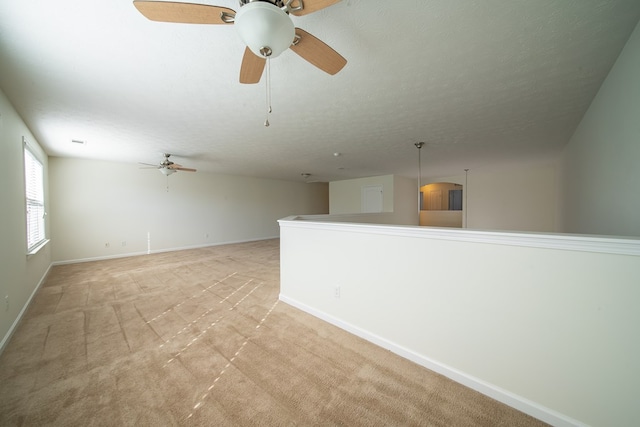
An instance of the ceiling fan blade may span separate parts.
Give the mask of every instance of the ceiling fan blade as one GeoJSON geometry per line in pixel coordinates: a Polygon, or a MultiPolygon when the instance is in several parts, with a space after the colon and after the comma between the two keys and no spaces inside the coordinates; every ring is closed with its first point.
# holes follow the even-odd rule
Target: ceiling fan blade
{"type": "Polygon", "coordinates": [[[174,2],[154,1],[145,1],[137,0],[133,2],[138,11],[147,18],[153,21],[179,23],[202,24],[228,24],[233,23],[233,19],[228,19],[235,17],[235,11],[231,9],[223,7],[199,4],[174,2]],[[227,19],[224,19],[225,15],[227,19]]]}
{"type": "Polygon", "coordinates": [[[158,168],[158,165],[151,164],[139,162],[139,163],[137,164],[146,166],[149,167],[158,168]]]}
{"type": "Polygon", "coordinates": [[[196,169],[191,168],[177,167],[173,167],[169,169],[183,171],[193,172],[196,172],[196,169]]]}
{"type": "Polygon", "coordinates": [[[266,59],[257,56],[246,46],[240,70],[240,83],[247,84],[254,84],[259,82],[265,66],[266,59]]]}
{"type": "Polygon", "coordinates": [[[170,169],[174,169],[181,168],[182,166],[182,165],[175,163],[172,162],[166,165],[166,167],[170,169]]]}
{"type": "Polygon", "coordinates": [[[296,35],[296,39],[290,47],[297,54],[318,68],[332,75],[340,71],[346,65],[347,60],[330,47],[316,37],[301,29],[296,27],[295,31],[296,35]]]}
{"type": "Polygon", "coordinates": [[[325,8],[333,5],[339,2],[341,0],[294,0],[290,6],[293,9],[300,7],[301,2],[302,4],[302,10],[292,10],[290,13],[296,16],[301,16],[312,13],[325,8]]]}

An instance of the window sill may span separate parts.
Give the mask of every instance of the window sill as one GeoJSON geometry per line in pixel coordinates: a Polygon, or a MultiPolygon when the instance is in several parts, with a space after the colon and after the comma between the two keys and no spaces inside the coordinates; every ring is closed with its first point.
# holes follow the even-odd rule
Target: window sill
{"type": "Polygon", "coordinates": [[[46,244],[50,242],[50,239],[45,239],[39,244],[27,252],[27,257],[34,255],[39,251],[46,246],[46,244]]]}

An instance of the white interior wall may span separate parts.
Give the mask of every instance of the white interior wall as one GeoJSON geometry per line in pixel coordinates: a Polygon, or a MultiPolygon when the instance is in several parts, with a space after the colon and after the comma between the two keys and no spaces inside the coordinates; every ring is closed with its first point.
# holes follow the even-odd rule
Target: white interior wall
{"type": "Polygon", "coordinates": [[[400,176],[387,175],[338,181],[334,181],[329,184],[329,211],[331,215],[357,214],[362,212],[362,203],[361,194],[364,187],[379,185],[383,187],[383,213],[392,213],[392,223],[401,224],[418,224],[418,216],[417,187],[416,180],[400,176]]]}
{"type": "Polygon", "coordinates": [[[361,193],[363,187],[379,185],[383,187],[383,205],[382,212],[393,212],[394,208],[394,179],[393,175],[387,175],[383,176],[371,177],[329,182],[329,214],[341,214],[362,213],[362,204],[361,193]]]}
{"type": "Polygon", "coordinates": [[[603,84],[577,129],[564,151],[563,176],[563,214],[562,223],[563,231],[586,234],[640,236],[640,168],[638,164],[640,157],[640,64],[640,27],[639,23],[603,84]]]}
{"type": "Polygon", "coordinates": [[[394,193],[393,208],[396,224],[413,225],[418,225],[419,220],[418,211],[418,197],[417,180],[395,175],[394,176],[394,193]]]}
{"type": "Polygon", "coordinates": [[[296,213],[320,214],[328,212],[328,185],[319,183],[313,184],[196,172],[179,172],[167,178],[154,169],[140,169],[138,165],[100,161],[50,157],[51,218],[53,261],[65,261],[108,257],[226,243],[279,237],[277,219],[296,213]]]}
{"type": "Polygon", "coordinates": [[[463,187],[463,226],[466,218],[466,227],[474,229],[546,232],[558,232],[559,167],[557,160],[525,160],[516,164],[504,164],[488,169],[470,169],[466,177],[462,175],[429,179],[425,182],[449,182],[467,185],[463,187]]]}
{"type": "MultiPolygon", "coordinates": [[[[483,229],[552,232],[558,231],[558,213],[559,181],[558,160],[525,160],[516,164],[505,164],[488,169],[470,170],[466,178],[467,186],[463,188],[463,222],[468,228],[483,229]]],[[[394,212],[393,223],[404,225],[418,224],[418,201],[416,180],[392,175],[331,182],[329,186],[330,214],[335,215],[361,213],[361,187],[372,185],[384,185],[384,212],[394,212]],[[389,187],[395,191],[388,191],[389,187]]],[[[465,175],[431,178],[424,182],[450,182],[465,185],[465,175]]]]}
{"type": "MultiPolygon", "coordinates": [[[[527,161],[516,164],[508,164],[490,169],[469,170],[463,202],[463,226],[466,219],[468,228],[483,229],[553,232],[558,230],[557,220],[558,212],[558,162],[547,160],[527,161]]],[[[383,185],[385,190],[385,212],[394,212],[394,224],[414,225],[418,223],[418,207],[416,181],[403,177],[391,175],[331,182],[329,187],[330,215],[361,213],[361,201],[360,196],[362,187],[375,184],[383,185]],[[391,193],[386,189],[393,184],[395,190],[391,193]]],[[[426,182],[449,182],[465,185],[465,175],[426,179],[426,182]]]]}
{"type": "MultiPolygon", "coordinates": [[[[26,256],[26,215],[24,177],[23,139],[24,135],[43,163],[45,175],[48,169],[47,157],[40,148],[36,140],[8,100],[0,90],[0,146],[2,150],[3,165],[0,170],[0,251],[0,352],[6,343],[21,312],[35,291],[49,267],[51,260],[51,246],[47,245],[34,255],[26,256]]],[[[45,183],[45,200],[49,200],[49,193],[45,183]]]]}
{"type": "Polygon", "coordinates": [[[640,318],[637,302],[640,298],[640,240],[610,240],[577,236],[514,233],[318,222],[304,218],[281,220],[281,299],[451,378],[555,425],[627,426],[640,424],[640,407],[636,404],[637,384],[640,377],[640,336],[637,332],[640,318]],[[335,287],[341,288],[337,299],[335,287]]]}

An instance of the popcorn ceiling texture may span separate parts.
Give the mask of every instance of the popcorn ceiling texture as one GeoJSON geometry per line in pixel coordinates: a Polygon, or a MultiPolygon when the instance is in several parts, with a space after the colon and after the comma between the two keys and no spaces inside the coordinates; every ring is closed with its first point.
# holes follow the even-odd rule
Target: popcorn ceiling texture
{"type": "MultiPolygon", "coordinates": [[[[502,162],[556,156],[569,139],[628,38],[640,18],[640,3],[636,0],[495,0],[491,1],[407,0],[380,2],[348,0],[303,17],[293,17],[294,24],[326,42],[349,61],[335,77],[324,74],[290,51],[271,62],[272,106],[269,129],[263,126],[266,110],[264,77],[258,85],[239,85],[238,78],[243,46],[232,26],[173,24],[147,21],[130,2],[63,0],[30,6],[28,2],[1,2],[0,7],[0,86],[50,155],[83,157],[128,162],[156,162],[164,151],[190,158],[189,164],[201,171],[301,180],[302,171],[326,180],[393,174],[415,177],[417,141],[426,141],[424,164],[425,176],[445,176],[502,162]],[[87,141],[81,148],[69,142],[74,138],[87,141]],[[333,152],[344,153],[339,159],[332,156],[333,152]]],[[[221,0],[212,3],[239,10],[237,1],[221,0]]]]}

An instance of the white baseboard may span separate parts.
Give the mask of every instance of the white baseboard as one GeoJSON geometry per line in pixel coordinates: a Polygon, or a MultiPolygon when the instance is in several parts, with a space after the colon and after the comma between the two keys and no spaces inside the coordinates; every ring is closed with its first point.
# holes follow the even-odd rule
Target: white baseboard
{"type": "Polygon", "coordinates": [[[51,263],[41,278],[21,310],[11,326],[5,335],[0,343],[0,355],[4,350],[6,345],[12,337],[24,314],[30,305],[31,302],[35,295],[39,290],[49,273],[53,265],[51,263]]]}
{"type": "Polygon", "coordinates": [[[273,237],[267,237],[254,239],[233,241],[220,242],[172,248],[158,249],[150,251],[125,253],[103,256],[66,260],[58,261],[54,261],[52,265],[62,265],[80,263],[106,260],[153,254],[178,251],[211,247],[234,244],[247,243],[266,240],[279,239],[278,235],[273,237]]]}
{"type": "Polygon", "coordinates": [[[447,377],[456,382],[472,389],[553,426],[562,427],[585,427],[587,425],[546,407],[482,380],[406,348],[398,345],[391,341],[320,311],[280,293],[279,299],[288,304],[355,335],[435,372],[447,377]]]}
{"type": "MultiPolygon", "coordinates": [[[[72,260],[56,261],[52,262],[49,266],[17,316],[10,328],[0,342],[0,355],[3,351],[12,336],[35,295],[41,287],[53,266],[77,263],[96,261],[144,255],[149,254],[146,252],[136,252],[132,253],[120,254],[115,255],[72,260]]],[[[237,241],[221,242],[203,245],[175,248],[170,248],[151,251],[151,254],[155,253],[170,252],[191,249],[242,243],[248,243],[258,241],[277,239],[279,236],[267,237],[255,239],[237,241]]]]}

